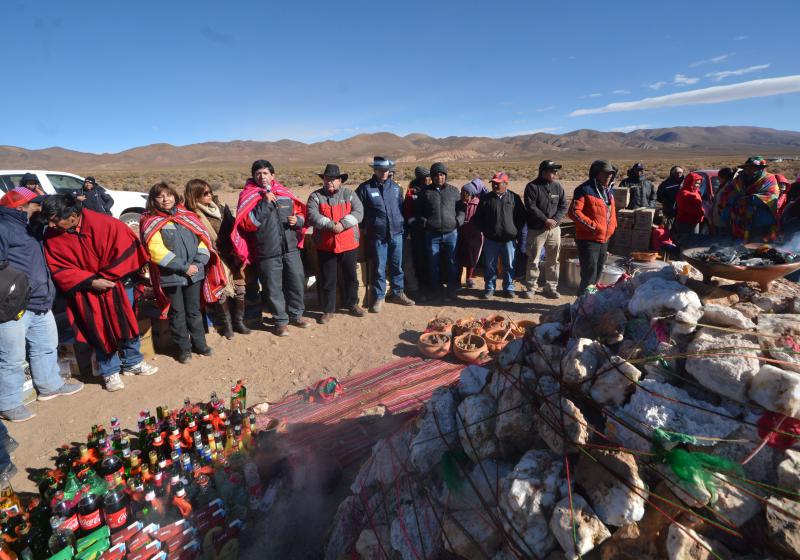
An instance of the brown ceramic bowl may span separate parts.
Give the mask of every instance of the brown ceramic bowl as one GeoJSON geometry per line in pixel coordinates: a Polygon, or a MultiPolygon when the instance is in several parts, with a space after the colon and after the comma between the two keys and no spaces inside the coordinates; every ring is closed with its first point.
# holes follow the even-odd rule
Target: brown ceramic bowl
{"type": "Polygon", "coordinates": [[[501,351],[507,344],[515,338],[512,329],[505,327],[497,327],[487,331],[484,336],[489,352],[494,353],[501,351]]]}
{"type": "Polygon", "coordinates": [[[456,357],[465,362],[470,363],[483,363],[489,359],[489,354],[486,341],[483,337],[472,333],[466,333],[455,338],[453,346],[453,351],[456,357]],[[466,344],[475,345],[474,349],[466,349],[461,346],[466,344]]]}
{"type": "Polygon", "coordinates": [[[421,335],[418,341],[417,346],[421,353],[428,357],[437,359],[445,357],[450,351],[451,342],[451,338],[448,334],[436,332],[428,332],[421,335]]]}

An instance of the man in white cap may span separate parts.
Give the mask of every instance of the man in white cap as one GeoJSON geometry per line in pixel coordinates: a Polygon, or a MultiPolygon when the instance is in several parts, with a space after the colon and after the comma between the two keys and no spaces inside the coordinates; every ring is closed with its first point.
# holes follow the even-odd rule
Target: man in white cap
{"type": "Polygon", "coordinates": [[[403,195],[400,186],[389,177],[394,168],[394,162],[382,156],[375,156],[371,165],[373,169],[373,176],[357,188],[356,192],[364,208],[364,216],[361,223],[368,249],[368,257],[374,264],[373,301],[369,311],[375,313],[381,312],[385,300],[407,306],[415,304],[404,292],[404,275],[402,265],[404,222],[403,207],[403,195]],[[392,293],[386,298],[386,273],[388,263],[392,293]]]}

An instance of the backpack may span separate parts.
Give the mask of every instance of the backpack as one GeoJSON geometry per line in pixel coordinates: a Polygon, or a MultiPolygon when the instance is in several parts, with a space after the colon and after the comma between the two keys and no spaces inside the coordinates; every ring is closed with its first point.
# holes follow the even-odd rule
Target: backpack
{"type": "Polygon", "coordinates": [[[18,320],[24,312],[30,299],[30,288],[27,276],[25,274],[10,266],[8,262],[2,262],[0,265],[0,323],[3,323],[14,320],[18,320]]]}

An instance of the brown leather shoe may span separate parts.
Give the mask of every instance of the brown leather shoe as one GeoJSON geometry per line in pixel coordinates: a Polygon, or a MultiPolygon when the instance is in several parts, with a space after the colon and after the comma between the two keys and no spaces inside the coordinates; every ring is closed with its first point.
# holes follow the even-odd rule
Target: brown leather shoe
{"type": "Polygon", "coordinates": [[[320,324],[325,324],[329,322],[334,316],[334,314],[332,313],[323,313],[316,321],[320,324]]]}
{"type": "Polygon", "coordinates": [[[303,317],[298,318],[290,321],[290,325],[291,324],[296,327],[301,328],[306,328],[311,324],[308,320],[303,317]]]}
{"type": "Polygon", "coordinates": [[[351,315],[357,317],[363,317],[365,314],[365,310],[358,305],[354,305],[354,306],[350,308],[349,313],[351,315]]]}
{"type": "Polygon", "coordinates": [[[414,306],[415,302],[406,296],[405,292],[398,292],[390,295],[387,299],[389,302],[406,306],[414,306]]]}
{"type": "Polygon", "coordinates": [[[288,326],[286,325],[278,325],[280,326],[275,326],[274,330],[274,334],[277,336],[281,337],[285,337],[289,336],[288,330],[288,326]]]}

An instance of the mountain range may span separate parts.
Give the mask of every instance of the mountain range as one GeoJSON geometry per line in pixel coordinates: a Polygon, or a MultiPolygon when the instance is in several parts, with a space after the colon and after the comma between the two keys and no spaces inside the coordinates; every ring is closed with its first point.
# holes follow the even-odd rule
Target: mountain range
{"type": "Polygon", "coordinates": [[[377,153],[405,163],[439,161],[522,161],[535,158],[586,159],[603,156],[657,157],[661,155],[705,155],[759,153],[768,157],[800,156],[800,132],[742,126],[720,126],[715,127],[679,127],[635,130],[630,132],[605,132],[583,129],[561,134],[537,133],[499,138],[454,136],[439,138],[417,133],[401,136],[386,132],[362,134],[338,141],[330,140],[308,144],[291,140],[206,142],[182,146],[161,143],[134,148],[116,153],[93,154],[56,147],[33,150],[10,146],[0,146],[0,168],[113,170],[240,166],[247,165],[255,159],[266,158],[280,165],[320,164],[325,162],[358,163],[368,162],[377,153]]]}

